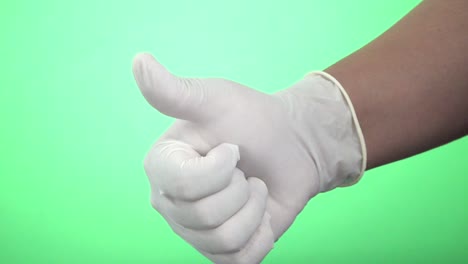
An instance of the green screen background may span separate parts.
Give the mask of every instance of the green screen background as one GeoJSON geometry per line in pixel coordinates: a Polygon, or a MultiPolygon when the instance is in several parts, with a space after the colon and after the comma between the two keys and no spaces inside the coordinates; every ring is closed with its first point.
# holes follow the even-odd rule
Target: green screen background
{"type": "MultiPolygon", "coordinates": [[[[26,1],[2,1],[0,5],[0,149],[0,263],[209,263],[206,259],[173,233],[149,204],[149,189],[142,165],[143,157],[151,145],[173,121],[149,107],[137,89],[131,73],[131,58],[139,51],[150,51],[174,73],[186,76],[216,76],[232,79],[266,92],[273,92],[287,87],[312,70],[323,69],[374,39],[417,5],[420,1],[250,1],[246,0],[160,1],[90,1],[26,1]]],[[[468,142],[465,138],[412,158],[369,171],[358,185],[337,190],[313,199],[291,228],[279,241],[263,263],[468,263],[468,214],[467,210],[468,142]]]]}

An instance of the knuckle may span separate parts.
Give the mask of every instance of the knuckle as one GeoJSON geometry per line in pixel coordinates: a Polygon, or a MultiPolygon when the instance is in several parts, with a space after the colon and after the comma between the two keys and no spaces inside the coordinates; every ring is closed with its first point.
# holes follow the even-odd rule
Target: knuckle
{"type": "MultiPolygon", "coordinates": [[[[193,187],[194,181],[193,183],[193,178],[189,170],[184,169],[177,172],[170,173],[170,178],[168,174],[162,179],[161,184],[166,186],[165,191],[170,195],[176,198],[183,200],[196,200],[197,190],[193,187]]],[[[163,174],[160,175],[163,176],[163,174]]]]}
{"type": "Polygon", "coordinates": [[[194,190],[186,180],[179,178],[180,179],[174,178],[173,184],[171,190],[169,190],[170,194],[171,194],[181,199],[188,200],[193,200],[195,199],[195,195],[194,190]]]}
{"type": "Polygon", "coordinates": [[[212,229],[216,228],[219,225],[214,214],[211,208],[207,208],[204,206],[196,206],[194,209],[194,216],[201,228],[212,229]]]}
{"type": "Polygon", "coordinates": [[[153,199],[150,199],[150,201],[152,208],[158,211],[158,207],[156,203],[153,199]]]}
{"type": "Polygon", "coordinates": [[[161,212],[161,209],[158,198],[156,195],[152,195],[150,199],[150,201],[152,208],[159,212],[161,212]]]}
{"type": "Polygon", "coordinates": [[[218,235],[218,241],[221,248],[224,252],[236,252],[241,250],[243,246],[244,246],[237,230],[231,230],[228,232],[220,232],[218,235]]]}

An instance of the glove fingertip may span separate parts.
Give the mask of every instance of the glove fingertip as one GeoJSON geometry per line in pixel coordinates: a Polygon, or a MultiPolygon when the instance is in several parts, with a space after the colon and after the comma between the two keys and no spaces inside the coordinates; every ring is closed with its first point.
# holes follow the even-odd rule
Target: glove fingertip
{"type": "Polygon", "coordinates": [[[240,159],[239,147],[237,145],[229,143],[222,143],[210,151],[207,155],[222,156],[227,160],[231,159],[233,161],[234,165],[235,166],[240,159]]]}
{"type": "Polygon", "coordinates": [[[236,162],[240,160],[240,157],[239,146],[234,144],[228,143],[223,143],[230,148],[233,153],[233,155],[235,158],[236,162]]]}

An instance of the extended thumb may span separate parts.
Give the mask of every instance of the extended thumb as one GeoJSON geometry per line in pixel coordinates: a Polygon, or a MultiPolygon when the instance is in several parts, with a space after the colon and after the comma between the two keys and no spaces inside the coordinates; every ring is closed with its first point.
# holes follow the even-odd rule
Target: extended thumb
{"type": "Polygon", "coordinates": [[[183,78],[173,75],[152,56],[146,53],[141,53],[134,58],[133,67],[133,71],[135,79],[145,99],[155,108],[162,113],[166,115],[181,119],[191,120],[195,121],[207,117],[206,113],[213,112],[207,99],[207,88],[202,79],[183,78]]]}

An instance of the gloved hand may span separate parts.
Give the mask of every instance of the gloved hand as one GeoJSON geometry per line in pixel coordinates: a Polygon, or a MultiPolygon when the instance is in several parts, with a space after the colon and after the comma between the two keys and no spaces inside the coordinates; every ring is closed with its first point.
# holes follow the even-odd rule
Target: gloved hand
{"type": "Polygon", "coordinates": [[[163,114],[177,118],[175,122],[154,145],[145,159],[144,166],[151,185],[151,201],[153,206],[166,220],[174,231],[215,263],[259,263],[273,247],[273,243],[283,234],[311,198],[319,193],[356,182],[364,171],[365,149],[363,138],[349,99],[337,81],[327,74],[320,72],[311,74],[288,89],[269,95],[228,80],[216,78],[202,79],[176,77],[170,73],[149,54],[140,54],[135,58],[133,68],[135,78],[141,91],[148,102],[163,114]]]}

